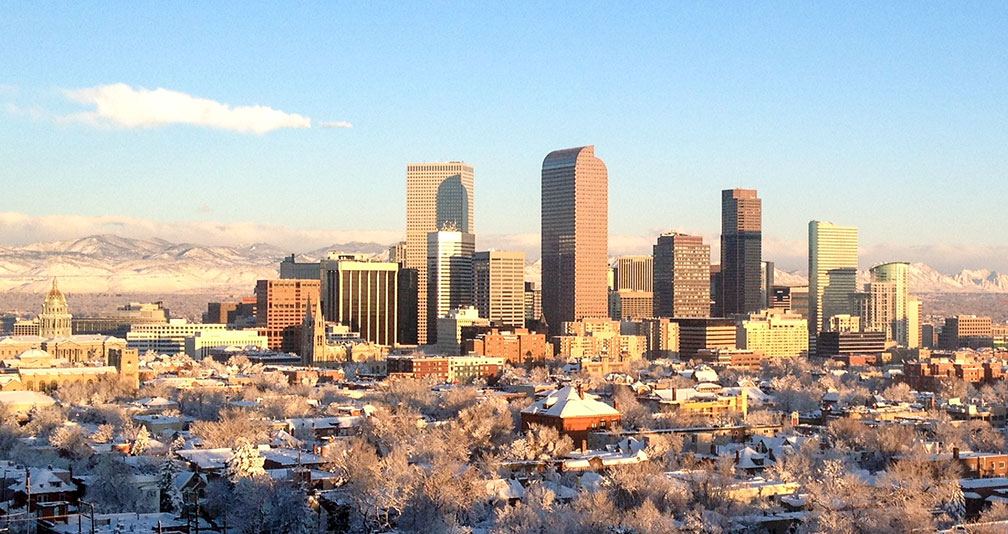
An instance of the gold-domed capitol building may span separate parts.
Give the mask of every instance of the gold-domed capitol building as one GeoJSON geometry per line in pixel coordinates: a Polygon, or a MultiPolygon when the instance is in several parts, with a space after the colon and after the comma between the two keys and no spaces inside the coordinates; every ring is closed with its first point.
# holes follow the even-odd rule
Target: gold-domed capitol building
{"type": "Polygon", "coordinates": [[[43,303],[43,310],[39,317],[39,336],[45,338],[68,337],[72,335],[72,316],[68,312],[68,308],[66,298],[58,288],[57,280],[53,278],[52,286],[43,303]]]}

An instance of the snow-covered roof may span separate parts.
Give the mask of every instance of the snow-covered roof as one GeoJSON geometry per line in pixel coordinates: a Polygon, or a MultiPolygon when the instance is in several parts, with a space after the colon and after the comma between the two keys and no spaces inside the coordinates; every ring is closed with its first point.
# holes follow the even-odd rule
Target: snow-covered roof
{"type": "Polygon", "coordinates": [[[522,413],[564,418],[583,417],[619,416],[620,412],[611,406],[598,400],[597,396],[586,393],[580,393],[574,386],[567,386],[553,392],[543,399],[524,409],[522,413]]]}
{"type": "Polygon", "coordinates": [[[41,406],[50,406],[56,403],[52,397],[39,392],[29,391],[8,391],[6,392],[0,392],[0,403],[12,405],[16,407],[41,406]]]}

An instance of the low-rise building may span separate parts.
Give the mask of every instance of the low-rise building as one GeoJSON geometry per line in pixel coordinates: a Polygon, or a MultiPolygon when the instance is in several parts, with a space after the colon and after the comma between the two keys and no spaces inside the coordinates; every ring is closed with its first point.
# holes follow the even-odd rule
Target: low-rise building
{"type": "Polygon", "coordinates": [[[474,339],[466,341],[465,352],[480,356],[491,356],[504,358],[510,364],[530,364],[536,362],[541,362],[553,357],[553,347],[547,340],[546,335],[519,328],[512,331],[502,331],[492,327],[489,332],[478,334],[474,339]]]}
{"type": "Polygon", "coordinates": [[[775,309],[768,309],[758,313],[749,315],[747,319],[740,321],[737,328],[737,348],[761,352],[767,357],[775,358],[780,357],[793,357],[807,354],[809,341],[807,320],[798,315],[775,309]]]}
{"type": "Polygon", "coordinates": [[[417,379],[432,378],[440,382],[453,383],[469,383],[477,379],[489,381],[498,379],[504,367],[505,359],[498,357],[474,356],[434,356],[424,357],[402,356],[391,356],[386,359],[388,377],[392,378],[397,377],[405,377],[417,379]]]}
{"type": "Polygon", "coordinates": [[[522,432],[534,424],[553,427],[563,434],[569,435],[577,443],[585,439],[590,432],[618,428],[621,423],[621,413],[615,408],[599,400],[597,396],[585,393],[581,386],[567,386],[553,392],[521,411],[521,420],[522,432]]]}

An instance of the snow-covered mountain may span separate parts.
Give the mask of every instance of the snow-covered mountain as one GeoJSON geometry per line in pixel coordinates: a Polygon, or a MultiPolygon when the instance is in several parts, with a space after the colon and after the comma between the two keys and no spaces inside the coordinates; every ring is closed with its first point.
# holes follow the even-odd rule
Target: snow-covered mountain
{"type": "MultiPolygon", "coordinates": [[[[957,274],[944,274],[923,263],[911,263],[909,274],[910,293],[1008,293],[1008,274],[1002,274],[985,269],[971,270],[964,270],[957,274]]],[[[775,285],[807,285],[807,279],[804,272],[799,271],[787,272],[775,268],[775,285]]],[[[858,272],[858,284],[860,288],[870,280],[869,270],[863,270],[858,272]]]]}
{"type": "MultiPolygon", "coordinates": [[[[270,244],[257,244],[239,247],[206,246],[173,243],[159,239],[141,240],[109,235],[96,235],[75,240],[39,243],[18,247],[0,246],[0,291],[39,292],[47,290],[52,277],[58,277],[61,289],[73,293],[136,293],[226,291],[238,293],[251,293],[257,279],[276,277],[280,260],[288,253],[270,244]]],[[[370,254],[388,247],[374,243],[349,243],[333,245],[304,255],[315,261],[329,250],[370,254]]]]}
{"type": "MultiPolygon", "coordinates": [[[[0,245],[0,291],[41,292],[48,290],[51,278],[58,276],[61,288],[71,293],[160,293],[213,292],[250,293],[257,279],[277,277],[279,260],[290,253],[269,243],[237,247],[207,246],[170,242],[160,239],[139,240],[112,235],[96,235],[75,240],[40,243],[17,247],[0,245]]],[[[942,273],[924,264],[914,263],[910,270],[910,290],[914,293],[1008,293],[1008,275],[982,269],[967,270],[951,275],[942,273]]],[[[333,251],[383,257],[389,246],[376,243],[350,242],[304,252],[297,255],[299,261],[316,261],[333,251]]],[[[808,281],[804,272],[775,269],[775,283],[779,285],[805,285],[808,281]]],[[[526,280],[540,280],[541,261],[537,259],[525,268],[526,280]]],[[[867,282],[868,276],[866,271],[859,273],[859,283],[867,282]]]]}

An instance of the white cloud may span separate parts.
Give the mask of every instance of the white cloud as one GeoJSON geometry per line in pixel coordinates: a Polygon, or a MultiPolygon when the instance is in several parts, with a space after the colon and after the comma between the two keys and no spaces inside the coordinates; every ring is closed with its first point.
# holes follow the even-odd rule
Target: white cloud
{"type": "Polygon", "coordinates": [[[350,122],[342,121],[319,121],[318,125],[323,128],[344,128],[348,129],[354,127],[350,122]]]}
{"type": "Polygon", "coordinates": [[[188,124],[247,133],[262,134],[279,128],[311,128],[311,118],[259,105],[234,107],[209,99],[196,97],[182,92],[160,88],[152,90],[133,87],[120,83],[88,88],[64,90],[66,97],[73,101],[90,106],[94,106],[95,110],[69,115],[69,119],[96,125],[128,128],[151,127],[174,124],[188,124]]]}

